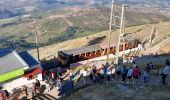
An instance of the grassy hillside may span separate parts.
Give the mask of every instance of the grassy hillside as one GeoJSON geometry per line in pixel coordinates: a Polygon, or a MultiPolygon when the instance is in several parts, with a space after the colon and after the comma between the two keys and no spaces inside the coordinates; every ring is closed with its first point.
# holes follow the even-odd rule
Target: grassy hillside
{"type": "MultiPolygon", "coordinates": [[[[90,35],[107,30],[108,29],[109,17],[110,9],[106,7],[97,6],[95,7],[85,7],[87,8],[79,7],[67,7],[64,9],[59,11],[42,13],[32,14],[27,16],[23,16],[0,20],[0,48],[7,47],[11,47],[14,45],[17,49],[21,50],[26,49],[30,49],[35,47],[35,38],[34,31],[35,27],[38,27],[38,36],[40,44],[40,46],[50,45],[56,43],[62,42],[68,40],[86,36],[90,35]]],[[[151,23],[152,22],[163,21],[165,21],[169,20],[169,18],[161,14],[155,13],[150,12],[150,13],[138,10],[128,9],[126,11],[126,23],[127,21],[126,25],[129,26],[142,24],[150,22],[150,19],[152,19],[151,23]]]]}
{"type": "Polygon", "coordinates": [[[160,48],[160,52],[165,53],[170,53],[170,40],[169,42],[165,44],[160,48]]]}
{"type": "Polygon", "coordinates": [[[168,100],[170,98],[169,94],[170,90],[170,87],[168,86],[147,86],[143,88],[137,90],[132,87],[128,87],[126,90],[122,90],[116,85],[92,85],[94,86],[89,86],[89,87],[78,90],[70,95],[71,96],[66,97],[65,100],[168,100]]]}
{"type": "MultiPolygon", "coordinates": [[[[96,34],[80,38],[66,41],[64,42],[59,43],[48,46],[43,46],[45,47],[40,48],[40,55],[41,59],[45,59],[46,58],[48,59],[55,56],[57,57],[57,51],[63,50],[67,50],[84,46],[88,45],[99,44],[106,47],[107,45],[107,37],[108,31],[104,31],[96,34]]],[[[127,27],[125,30],[126,33],[128,33],[130,34],[126,36],[128,37],[126,38],[137,39],[141,41],[149,40],[151,32],[151,26],[153,25],[149,25],[145,24],[147,25],[141,25],[137,26],[127,27]]],[[[159,33],[156,37],[157,38],[154,38],[158,40],[162,38],[168,34],[169,34],[170,30],[169,31],[170,23],[170,22],[165,22],[161,23],[155,24],[153,26],[156,28],[158,28],[160,32],[159,33]]],[[[115,30],[117,31],[112,32],[111,39],[111,45],[116,45],[118,38],[119,30],[115,30]]],[[[31,50],[31,53],[35,56],[37,56],[36,50],[31,50]]]]}

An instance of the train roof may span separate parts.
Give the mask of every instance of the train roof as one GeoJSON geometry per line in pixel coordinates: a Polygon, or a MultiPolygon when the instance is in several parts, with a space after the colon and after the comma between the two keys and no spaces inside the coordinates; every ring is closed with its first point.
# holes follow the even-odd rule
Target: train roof
{"type": "Polygon", "coordinates": [[[61,53],[65,55],[66,56],[73,56],[81,54],[95,51],[103,49],[98,45],[89,45],[91,46],[86,46],[79,48],[70,50],[58,51],[61,53]]]}

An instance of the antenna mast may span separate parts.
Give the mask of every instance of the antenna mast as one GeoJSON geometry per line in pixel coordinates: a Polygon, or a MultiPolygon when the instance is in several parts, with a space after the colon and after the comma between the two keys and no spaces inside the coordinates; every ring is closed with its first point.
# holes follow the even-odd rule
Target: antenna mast
{"type": "Polygon", "coordinates": [[[34,34],[35,32],[35,39],[37,52],[38,61],[40,61],[40,56],[39,49],[38,36],[38,31],[36,26],[35,30],[34,34]]]}
{"type": "Polygon", "coordinates": [[[123,4],[122,7],[121,16],[120,17],[116,16],[114,17],[118,17],[120,20],[120,26],[117,26],[120,28],[119,32],[118,45],[117,43],[116,54],[116,64],[118,64],[119,60],[119,55],[120,49],[121,39],[123,39],[123,64],[125,61],[125,39],[124,35],[125,37],[124,30],[125,30],[124,27],[124,18],[125,20],[124,15],[125,4],[123,4]]]}

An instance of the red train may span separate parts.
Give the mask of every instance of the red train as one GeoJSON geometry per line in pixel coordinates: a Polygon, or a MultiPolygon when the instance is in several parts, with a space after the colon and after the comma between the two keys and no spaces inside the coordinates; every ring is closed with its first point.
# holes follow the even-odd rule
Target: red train
{"type": "MultiPolygon", "coordinates": [[[[85,60],[90,59],[97,57],[103,56],[107,54],[107,48],[105,48],[99,45],[90,45],[92,46],[87,46],[75,49],[62,51],[58,51],[58,61],[62,63],[64,65],[68,65],[72,63],[75,63],[76,62],[85,60]]],[[[138,45],[139,44],[131,43],[126,43],[125,46],[125,50],[137,47],[138,45]]],[[[115,46],[111,46],[110,49],[110,54],[115,54],[116,52],[116,48],[115,46]]],[[[123,45],[120,45],[120,51],[123,51],[123,45]]]]}

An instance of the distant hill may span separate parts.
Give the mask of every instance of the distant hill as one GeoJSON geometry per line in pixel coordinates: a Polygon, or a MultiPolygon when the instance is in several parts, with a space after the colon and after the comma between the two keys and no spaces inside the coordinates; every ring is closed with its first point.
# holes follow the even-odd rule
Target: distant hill
{"type": "MultiPolygon", "coordinates": [[[[99,5],[106,6],[111,5],[111,0],[0,0],[0,18],[8,18],[25,14],[32,13],[40,12],[52,11],[65,8],[65,7],[72,6],[92,6],[99,5]]],[[[170,1],[168,0],[115,0],[115,2],[120,4],[125,3],[132,7],[146,7],[151,8],[158,9],[162,11],[168,10],[169,9],[170,1]]]]}
{"type": "MultiPolygon", "coordinates": [[[[76,6],[72,7],[66,7],[63,9],[58,11],[52,12],[41,12],[34,14],[26,15],[18,17],[9,18],[9,19],[0,20],[0,40],[1,44],[0,47],[8,47],[13,45],[17,47],[21,47],[22,49],[26,49],[35,47],[34,29],[38,26],[38,34],[39,38],[40,46],[51,45],[49,44],[57,43],[71,39],[86,36],[100,32],[104,31],[109,29],[108,28],[109,22],[110,8],[103,6],[85,7],[76,6]]],[[[163,21],[169,21],[170,19],[170,18],[165,15],[161,13],[153,12],[149,11],[149,9],[146,13],[145,9],[139,9],[127,8],[125,12],[126,14],[126,26],[131,26],[149,23],[153,23],[163,21]]]]}

